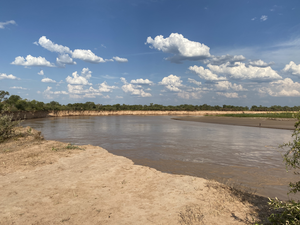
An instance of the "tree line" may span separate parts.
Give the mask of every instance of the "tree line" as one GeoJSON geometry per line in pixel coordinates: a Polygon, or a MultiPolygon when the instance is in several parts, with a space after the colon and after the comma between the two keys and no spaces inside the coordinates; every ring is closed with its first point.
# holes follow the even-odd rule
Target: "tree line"
{"type": "Polygon", "coordinates": [[[254,105],[250,108],[246,106],[238,106],[228,105],[218,106],[220,105],[213,106],[205,104],[201,105],[182,104],[175,106],[170,105],[166,106],[163,105],[150,103],[149,105],[133,105],[119,104],[109,105],[95,104],[94,102],[78,103],[63,105],[56,101],[52,101],[48,103],[40,102],[41,101],[23,99],[17,95],[10,95],[9,92],[0,90],[0,110],[5,111],[48,111],[53,110],[57,111],[62,110],[83,110],[106,111],[117,111],[128,110],[135,111],[139,110],[144,111],[199,111],[203,110],[220,111],[300,111],[300,106],[296,106],[292,107],[275,105],[270,107],[262,106],[258,106],[254,105]]]}

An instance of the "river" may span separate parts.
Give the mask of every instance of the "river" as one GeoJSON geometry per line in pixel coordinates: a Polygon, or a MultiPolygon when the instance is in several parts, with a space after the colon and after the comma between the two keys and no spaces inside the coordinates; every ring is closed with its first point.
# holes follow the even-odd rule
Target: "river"
{"type": "Polygon", "coordinates": [[[30,126],[41,131],[46,140],[56,140],[79,145],[90,144],[102,147],[116,155],[124,156],[134,161],[134,163],[151,167],[163,172],[196,176],[219,181],[224,183],[228,182],[242,185],[254,189],[258,195],[287,199],[288,183],[296,180],[296,176],[291,172],[287,173],[281,156],[282,150],[278,149],[278,145],[291,140],[292,130],[273,129],[226,125],[186,121],[171,120],[172,116],[74,116],[72,117],[56,117],[23,121],[22,126],[30,126]]]}

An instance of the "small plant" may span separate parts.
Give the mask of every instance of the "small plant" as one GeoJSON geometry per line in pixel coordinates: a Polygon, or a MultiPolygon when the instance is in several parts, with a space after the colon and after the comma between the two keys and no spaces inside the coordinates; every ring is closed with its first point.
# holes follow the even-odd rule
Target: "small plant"
{"type": "Polygon", "coordinates": [[[52,151],[58,151],[60,149],[53,147],[52,146],[52,151]]]}
{"type": "Polygon", "coordinates": [[[27,131],[28,134],[30,134],[32,130],[30,127],[27,131]]]}
{"type": "Polygon", "coordinates": [[[85,149],[81,148],[80,147],[69,143],[65,148],[68,149],[76,149],[83,150],[85,149]]]}

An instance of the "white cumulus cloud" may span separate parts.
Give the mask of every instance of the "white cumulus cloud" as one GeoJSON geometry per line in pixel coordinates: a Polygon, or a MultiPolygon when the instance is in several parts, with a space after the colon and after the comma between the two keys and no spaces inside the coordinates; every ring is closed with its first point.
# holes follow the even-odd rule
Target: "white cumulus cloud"
{"type": "Polygon", "coordinates": [[[39,73],[38,71],[38,75],[44,75],[44,71],[42,70],[41,69],[39,73]]]}
{"type": "Polygon", "coordinates": [[[39,39],[38,43],[41,44],[39,45],[46,49],[52,52],[57,52],[62,54],[66,53],[71,54],[72,52],[68,47],[61,45],[55,44],[50,40],[45,37],[47,36],[43,36],[39,39]]]}
{"type": "Polygon", "coordinates": [[[56,62],[59,66],[63,67],[67,64],[70,65],[74,65],[78,64],[74,61],[73,60],[69,55],[70,54],[61,54],[63,55],[59,55],[57,59],[56,57],[56,62]]]}
{"type": "Polygon", "coordinates": [[[11,74],[9,75],[4,74],[6,73],[0,73],[0,80],[5,79],[14,79],[12,80],[17,79],[21,79],[19,78],[18,78],[15,76],[11,74]]]}
{"type": "Polygon", "coordinates": [[[294,81],[289,78],[285,78],[287,79],[275,81],[270,83],[268,87],[264,87],[259,89],[259,93],[266,94],[276,97],[284,97],[282,96],[291,97],[300,96],[300,83],[296,82],[292,82],[294,81]]]}
{"type": "Polygon", "coordinates": [[[144,79],[140,78],[141,79],[131,80],[132,85],[133,84],[149,84],[150,85],[154,83],[148,79],[144,79]]]}
{"type": "Polygon", "coordinates": [[[261,60],[256,60],[254,61],[250,61],[249,64],[253,66],[260,67],[266,67],[270,66],[274,64],[274,62],[267,63],[261,60]]]}
{"type": "Polygon", "coordinates": [[[149,97],[153,96],[149,93],[146,93],[142,88],[140,85],[136,85],[130,84],[127,82],[125,78],[122,77],[120,78],[121,80],[124,84],[122,87],[122,90],[126,93],[131,93],[131,95],[137,95],[141,97],[149,97]]]}
{"type": "Polygon", "coordinates": [[[93,63],[102,63],[106,61],[102,58],[96,55],[90,50],[79,49],[75,49],[73,52],[72,57],[75,58],[88,62],[93,63]]]}
{"type": "Polygon", "coordinates": [[[77,71],[73,72],[72,74],[73,78],[69,76],[66,79],[67,83],[77,85],[92,85],[92,84],[88,82],[88,78],[89,79],[91,78],[91,74],[92,72],[87,68],[83,68],[81,73],[81,77],[80,75],[78,75],[77,71]]]}
{"type": "Polygon", "coordinates": [[[248,89],[243,88],[241,84],[239,84],[239,85],[235,83],[233,85],[231,82],[227,81],[220,81],[216,83],[215,86],[217,90],[229,90],[231,89],[235,91],[245,91],[248,89]]]}
{"type": "Polygon", "coordinates": [[[228,64],[230,63],[223,64],[219,66],[215,65],[208,64],[209,69],[215,73],[220,74],[226,74],[235,79],[244,79],[263,80],[275,80],[283,78],[275,71],[269,66],[264,68],[256,67],[249,65],[248,67],[244,64],[246,63],[236,62],[233,67],[228,64]]]}
{"type": "Polygon", "coordinates": [[[44,78],[40,81],[42,82],[47,83],[56,83],[56,81],[49,78],[44,78]]]}
{"type": "Polygon", "coordinates": [[[9,20],[11,21],[1,22],[0,23],[0,29],[4,29],[6,25],[12,24],[16,25],[16,22],[13,20],[9,20]]]}
{"type": "Polygon", "coordinates": [[[161,35],[157,36],[153,39],[149,36],[145,44],[150,44],[149,48],[154,48],[160,51],[162,51],[166,53],[170,53],[174,54],[174,56],[166,59],[171,61],[177,63],[179,63],[184,60],[197,60],[204,59],[210,57],[209,47],[201,43],[193,41],[191,41],[186,38],[181,34],[175,33],[171,33],[169,37],[165,38],[161,35]]]}
{"type": "Polygon", "coordinates": [[[179,76],[173,75],[172,74],[167,77],[164,77],[161,82],[159,82],[160,85],[164,85],[168,90],[176,92],[180,92],[181,90],[178,88],[182,86],[182,81],[179,76]]]}
{"type": "Polygon", "coordinates": [[[114,59],[114,60],[118,62],[123,63],[128,62],[128,59],[124,58],[121,58],[117,56],[112,58],[114,59]]]}
{"type": "Polygon", "coordinates": [[[294,75],[300,75],[300,64],[297,65],[297,64],[292,61],[290,61],[290,63],[285,66],[283,70],[284,72],[288,72],[293,74],[294,75]]]}
{"type": "Polygon", "coordinates": [[[199,67],[195,65],[194,66],[190,66],[189,69],[191,71],[195,73],[202,79],[211,81],[222,80],[226,80],[226,77],[217,77],[219,76],[213,73],[208,69],[203,68],[205,67],[199,66],[199,67]]]}
{"type": "Polygon", "coordinates": [[[99,85],[99,91],[102,92],[110,92],[113,90],[111,89],[116,89],[119,87],[113,86],[109,86],[105,80],[104,82],[99,85]]]}
{"type": "Polygon", "coordinates": [[[56,66],[45,59],[45,58],[40,56],[38,57],[34,57],[30,55],[27,55],[26,60],[25,58],[20,56],[16,57],[14,62],[10,63],[14,65],[19,65],[27,67],[28,66],[41,66],[50,67],[54,67],[56,66]]]}
{"type": "Polygon", "coordinates": [[[199,86],[202,84],[202,83],[195,80],[196,79],[188,78],[188,82],[191,83],[195,84],[199,86]]]}

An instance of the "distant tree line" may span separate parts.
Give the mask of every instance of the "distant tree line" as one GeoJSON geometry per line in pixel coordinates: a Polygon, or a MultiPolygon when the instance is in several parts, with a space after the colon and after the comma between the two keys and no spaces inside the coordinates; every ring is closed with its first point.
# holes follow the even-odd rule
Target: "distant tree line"
{"type": "Polygon", "coordinates": [[[245,107],[241,106],[225,105],[221,106],[217,105],[215,106],[211,106],[206,104],[200,105],[195,105],[185,104],[174,106],[171,105],[167,106],[156,104],[150,103],[150,105],[130,105],[122,104],[109,105],[95,104],[94,102],[78,103],[63,105],[56,101],[52,101],[49,103],[40,102],[35,100],[31,100],[23,99],[17,95],[10,95],[8,92],[0,90],[0,110],[7,111],[44,111],[57,110],[55,111],[64,110],[84,110],[107,111],[117,111],[128,110],[135,111],[139,110],[150,111],[199,111],[203,110],[222,111],[300,111],[300,106],[296,106],[292,107],[275,105],[270,107],[260,106],[253,105],[250,109],[246,105],[245,107]]]}

